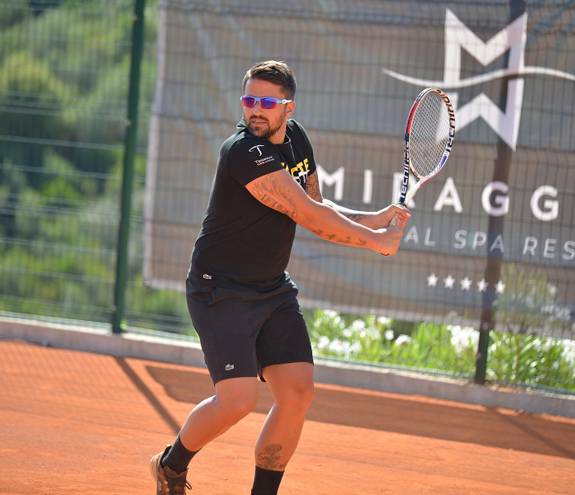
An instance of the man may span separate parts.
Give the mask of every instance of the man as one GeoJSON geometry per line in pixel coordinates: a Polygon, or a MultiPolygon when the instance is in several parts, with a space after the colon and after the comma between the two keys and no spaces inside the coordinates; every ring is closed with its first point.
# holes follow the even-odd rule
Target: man
{"type": "Polygon", "coordinates": [[[243,81],[243,118],[236,133],[223,143],[206,216],[194,248],[187,280],[187,301],[194,326],[199,336],[209,372],[215,387],[215,395],[198,404],[188,416],[174,443],[151,459],[152,471],[157,481],[157,495],[183,494],[190,486],[186,479],[188,464],[198,451],[253,410],[257,399],[257,375],[270,386],[274,401],[255,446],[255,474],[251,495],[276,495],[285,469],[297,446],[307,410],[313,398],[313,357],[306,326],[296,298],[297,288],[285,271],[289,259],[297,223],[325,240],[347,246],[368,249],[385,256],[396,255],[409,214],[406,209],[395,205],[374,213],[347,210],[322,199],[312,147],[304,128],[294,120],[296,81],[290,69],[284,62],[266,61],[257,64],[248,70],[243,81]]]}

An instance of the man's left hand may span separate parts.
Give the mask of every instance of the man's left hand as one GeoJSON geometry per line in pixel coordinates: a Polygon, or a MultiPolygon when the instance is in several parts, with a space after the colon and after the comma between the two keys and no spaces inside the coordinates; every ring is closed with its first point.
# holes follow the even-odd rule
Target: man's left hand
{"type": "Polygon", "coordinates": [[[370,228],[384,228],[389,226],[393,220],[393,225],[403,229],[411,217],[411,214],[408,208],[399,204],[392,204],[387,207],[375,213],[370,219],[370,228]]]}

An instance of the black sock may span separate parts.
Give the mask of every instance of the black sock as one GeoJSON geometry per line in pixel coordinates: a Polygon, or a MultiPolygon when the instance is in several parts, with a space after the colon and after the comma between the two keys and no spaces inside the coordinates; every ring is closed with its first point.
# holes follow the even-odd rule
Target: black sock
{"type": "Polygon", "coordinates": [[[166,466],[178,473],[181,473],[186,470],[191,460],[197,452],[190,451],[181,443],[179,435],[170,449],[160,461],[162,466],[166,466]]]}
{"type": "Polygon", "coordinates": [[[276,495],[284,473],[283,471],[276,471],[264,469],[256,466],[254,480],[251,495],[276,495]]]}

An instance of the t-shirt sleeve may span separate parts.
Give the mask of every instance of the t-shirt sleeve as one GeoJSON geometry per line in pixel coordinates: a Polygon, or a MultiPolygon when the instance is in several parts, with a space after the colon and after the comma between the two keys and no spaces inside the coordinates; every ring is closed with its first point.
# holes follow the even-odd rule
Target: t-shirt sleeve
{"type": "Polygon", "coordinates": [[[281,160],[272,144],[264,140],[248,139],[243,139],[233,144],[228,152],[227,163],[231,176],[244,186],[257,178],[282,169],[281,160]]]}
{"type": "Polygon", "coordinates": [[[299,131],[304,143],[306,148],[305,153],[308,158],[309,166],[309,170],[308,168],[310,174],[316,172],[316,164],[312,145],[308,134],[305,128],[298,122],[294,120],[293,122],[299,131]]]}

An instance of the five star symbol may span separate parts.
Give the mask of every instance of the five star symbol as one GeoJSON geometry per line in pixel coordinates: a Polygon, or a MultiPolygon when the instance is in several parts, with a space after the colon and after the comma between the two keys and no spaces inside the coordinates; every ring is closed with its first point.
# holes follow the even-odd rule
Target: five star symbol
{"type": "MultiPolygon", "coordinates": [[[[442,279],[444,288],[449,289],[454,289],[457,280],[450,273],[444,278],[442,279]]],[[[459,280],[459,284],[462,291],[470,291],[473,286],[473,281],[468,277],[466,275],[463,279],[459,280]]],[[[427,286],[434,288],[438,286],[438,281],[441,279],[434,273],[432,273],[427,276],[427,286]]],[[[484,292],[490,287],[486,280],[483,278],[475,283],[476,287],[479,292],[484,292]]],[[[503,294],[506,286],[500,279],[493,287],[498,294],[503,294]]]]}

